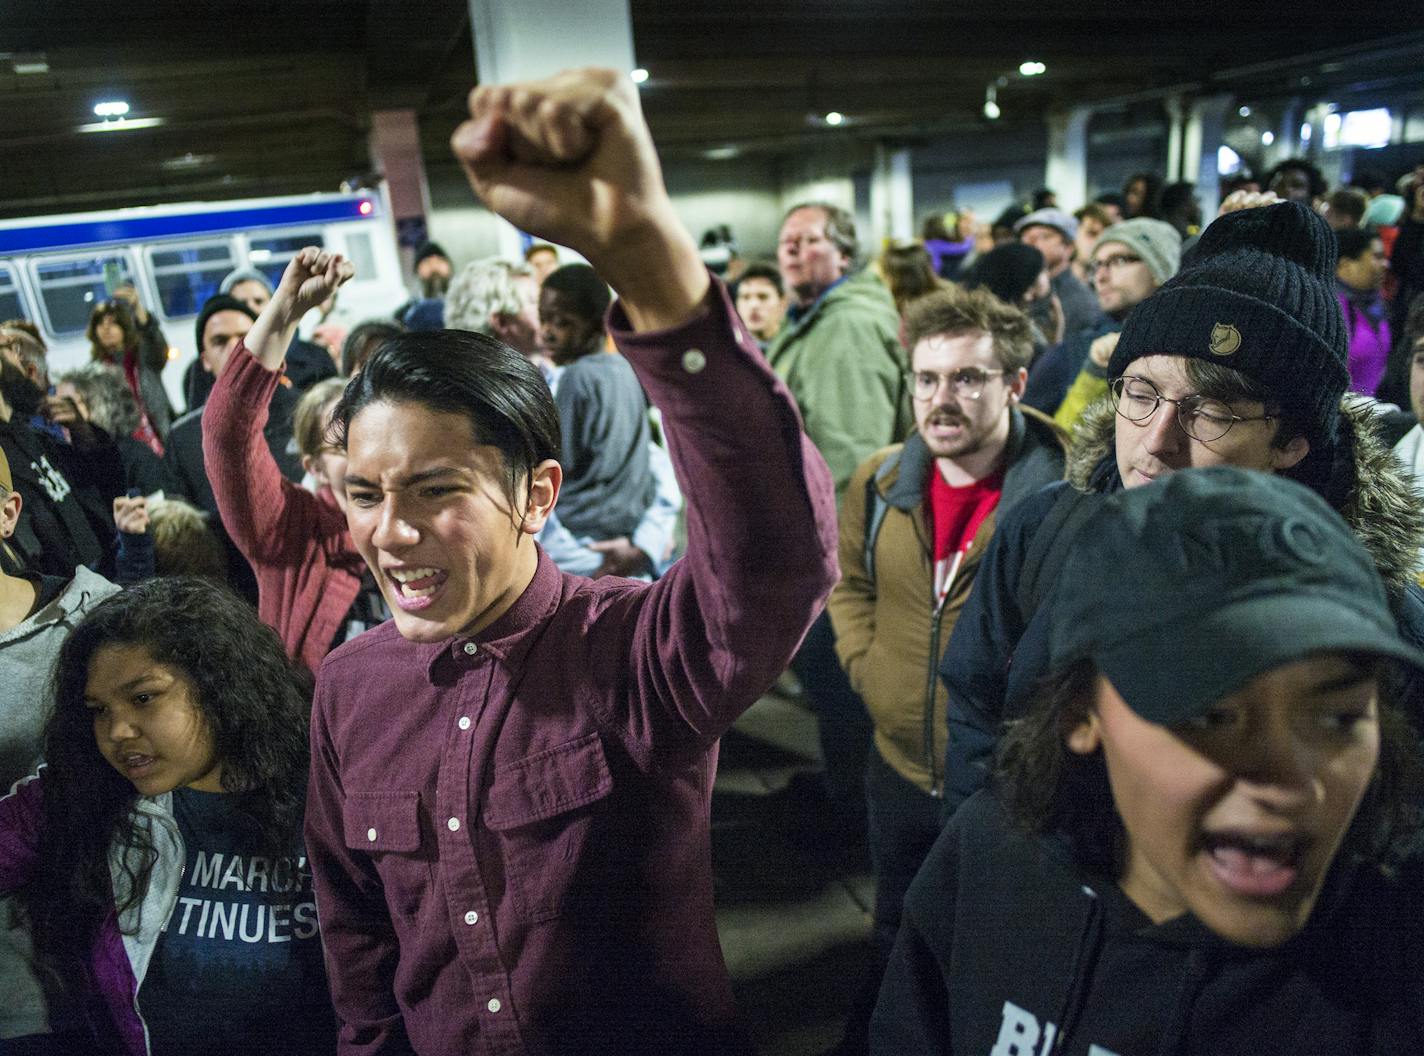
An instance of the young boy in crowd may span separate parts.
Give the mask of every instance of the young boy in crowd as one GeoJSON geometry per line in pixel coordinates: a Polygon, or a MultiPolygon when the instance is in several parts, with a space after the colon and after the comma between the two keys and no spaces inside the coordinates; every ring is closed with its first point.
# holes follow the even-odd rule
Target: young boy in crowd
{"type": "MultiPolygon", "coordinates": [[[[671,452],[690,497],[688,554],[652,585],[562,575],[534,543],[561,491],[559,415],[540,371],[521,354],[483,335],[453,331],[399,335],[378,350],[335,407],[333,440],[347,456],[342,479],[349,536],[378,583],[395,619],[332,651],[321,667],[312,721],[312,771],[306,831],[344,1052],[718,1054],[751,1051],[737,1023],[714,923],[708,828],[717,739],[783,670],[836,579],[833,486],[825,464],[805,436],[789,393],[744,334],[725,289],[712,280],[672,209],[634,86],[620,70],[574,72],[527,85],[478,88],[452,145],[485,205],[520,228],[578,250],[620,294],[609,316],[616,341],[663,413],[671,452]]],[[[310,247],[298,253],[226,372],[279,369],[292,327],[351,272],[338,258],[310,247]]]]}
{"type": "Polygon", "coordinates": [[[1049,645],[1051,674],[1034,706],[1003,743],[996,782],[956,812],[909,891],[904,918],[873,1022],[872,1051],[886,1054],[991,1053],[995,1056],[1279,1053],[1354,1056],[1421,1051],[1424,1041],[1424,938],[1417,867],[1397,868],[1418,836],[1419,748],[1385,689],[1391,660],[1419,667],[1424,654],[1401,639],[1375,564],[1348,527],[1318,496],[1287,479],[1221,466],[1183,472],[1159,484],[1114,495],[1089,520],[1061,575],[1062,598],[1049,645]]]}

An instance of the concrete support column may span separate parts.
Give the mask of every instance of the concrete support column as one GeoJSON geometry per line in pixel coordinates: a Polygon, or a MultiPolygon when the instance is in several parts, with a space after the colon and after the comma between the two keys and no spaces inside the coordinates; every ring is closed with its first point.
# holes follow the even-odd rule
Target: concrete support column
{"type": "Polygon", "coordinates": [[[1178,180],[1182,171],[1183,139],[1183,102],[1180,95],[1171,95],[1162,102],[1167,116],[1169,138],[1168,145],[1168,157],[1166,169],[1166,178],[1169,182],[1178,180]]]}
{"type": "Polygon", "coordinates": [[[914,238],[914,215],[911,170],[911,151],[907,148],[892,148],[883,143],[877,143],[870,191],[871,199],[871,240],[874,246],[883,245],[886,240],[906,241],[914,238]]]}
{"type": "MultiPolygon", "coordinates": [[[[602,66],[630,72],[635,66],[629,0],[581,0],[575,5],[562,0],[469,0],[478,82],[486,85],[541,78],[569,67],[602,66]]],[[[519,260],[528,238],[503,220],[498,221],[500,255],[519,260]]],[[[656,70],[648,88],[656,90],[656,70]]]]}
{"type": "Polygon", "coordinates": [[[1087,128],[1093,112],[1090,107],[1080,106],[1064,111],[1054,111],[1048,117],[1048,149],[1044,185],[1056,192],[1058,201],[1065,210],[1071,211],[1085,204],[1088,198],[1086,165],[1087,161],[1087,128]]]}
{"type": "Polygon", "coordinates": [[[396,232],[403,272],[410,275],[415,251],[428,239],[427,218],[430,211],[430,197],[421,148],[416,112],[412,109],[394,109],[373,112],[369,147],[374,169],[384,174],[387,195],[396,232]]]}
{"type": "Polygon", "coordinates": [[[1230,94],[1219,94],[1193,101],[1189,110],[1183,136],[1182,179],[1195,183],[1197,197],[1202,207],[1204,225],[1212,219],[1220,202],[1220,181],[1218,169],[1218,151],[1223,142],[1227,112],[1235,100],[1230,94]]]}

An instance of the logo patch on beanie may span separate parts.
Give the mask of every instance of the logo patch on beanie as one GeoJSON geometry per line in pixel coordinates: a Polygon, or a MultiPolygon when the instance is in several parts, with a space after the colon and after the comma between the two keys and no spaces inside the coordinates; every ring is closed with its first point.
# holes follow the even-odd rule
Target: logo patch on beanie
{"type": "Polygon", "coordinates": [[[1216,356],[1229,356],[1239,350],[1242,342],[1242,336],[1238,329],[1230,324],[1219,323],[1213,326],[1210,338],[1210,351],[1216,356]]]}

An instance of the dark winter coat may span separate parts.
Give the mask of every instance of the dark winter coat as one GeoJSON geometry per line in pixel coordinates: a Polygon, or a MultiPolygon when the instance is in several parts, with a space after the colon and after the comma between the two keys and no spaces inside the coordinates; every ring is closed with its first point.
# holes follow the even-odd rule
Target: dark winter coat
{"type": "MultiPolygon", "coordinates": [[[[1054,606],[1049,583],[1041,586],[1042,603],[1032,612],[1019,609],[1020,575],[1038,529],[1066,487],[1090,494],[1105,494],[1123,487],[1115,465],[1113,412],[1105,400],[1086,412],[1075,434],[1067,483],[1054,484],[1030,497],[1002,517],[980,567],[975,588],[960,615],[938,671],[949,691],[945,797],[948,813],[983,786],[1004,723],[1025,713],[1039,679],[1048,674],[1048,639],[1054,606]]],[[[1372,557],[1388,589],[1403,637],[1424,647],[1424,595],[1412,575],[1424,533],[1424,514],[1408,475],[1376,434],[1370,410],[1348,402],[1342,404],[1341,441],[1325,497],[1343,516],[1372,557]]],[[[1416,674],[1403,686],[1404,706],[1419,727],[1424,730],[1424,686],[1416,674]]]]}

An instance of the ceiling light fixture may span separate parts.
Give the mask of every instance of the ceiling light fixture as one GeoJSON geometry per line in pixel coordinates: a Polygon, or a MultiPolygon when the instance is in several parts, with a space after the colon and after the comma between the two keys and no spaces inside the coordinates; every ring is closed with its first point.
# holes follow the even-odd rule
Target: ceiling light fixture
{"type": "Polygon", "coordinates": [[[76,131],[83,133],[109,132],[135,130],[160,126],[166,122],[164,118],[151,118],[125,119],[121,118],[76,126],[76,131]]]}
{"type": "Polygon", "coordinates": [[[644,68],[635,68],[630,72],[630,76],[634,83],[638,84],[642,84],[648,81],[650,74],[648,70],[644,68]]]}
{"type": "Polygon", "coordinates": [[[845,119],[844,115],[835,111],[831,111],[825,115],[824,120],[826,124],[833,127],[838,126],[844,123],[845,119]]]}
{"type": "Polygon", "coordinates": [[[1264,146],[1271,146],[1274,142],[1275,138],[1274,133],[1269,130],[1261,134],[1261,141],[1264,146]]]}
{"type": "Polygon", "coordinates": [[[13,72],[17,75],[35,75],[48,73],[50,68],[47,62],[41,59],[22,61],[18,60],[13,63],[13,72]]]}
{"type": "Polygon", "coordinates": [[[1243,105],[1238,110],[1238,115],[1243,118],[1251,116],[1251,107],[1243,105]]]}
{"type": "Polygon", "coordinates": [[[1046,64],[1036,61],[1026,61],[1020,65],[1019,72],[1022,76],[1027,77],[1037,76],[1046,73],[1046,64]]]}
{"type": "Polygon", "coordinates": [[[122,118],[129,113],[130,107],[129,102],[122,100],[108,100],[96,104],[93,108],[93,113],[97,116],[103,118],[122,118]]]}
{"type": "Polygon", "coordinates": [[[997,87],[992,84],[986,87],[985,100],[982,111],[985,118],[992,121],[1001,118],[1001,109],[997,102],[997,87]]]}
{"type": "Polygon", "coordinates": [[[738,157],[741,152],[739,148],[735,146],[730,145],[707,149],[704,153],[704,157],[710,160],[726,160],[738,157]]]}

